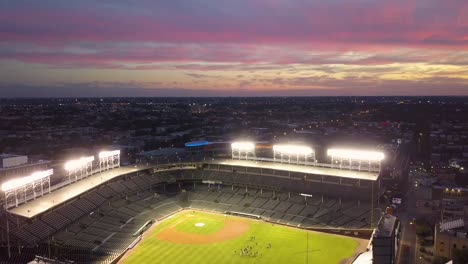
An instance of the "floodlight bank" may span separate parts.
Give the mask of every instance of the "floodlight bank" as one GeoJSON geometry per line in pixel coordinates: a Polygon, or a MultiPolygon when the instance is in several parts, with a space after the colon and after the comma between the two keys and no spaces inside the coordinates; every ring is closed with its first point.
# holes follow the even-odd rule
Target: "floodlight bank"
{"type": "Polygon", "coordinates": [[[65,169],[69,171],[72,170],[78,169],[78,168],[83,166],[88,163],[94,161],[94,156],[90,156],[88,157],[83,157],[79,159],[75,160],[72,160],[65,163],[65,169]]]}
{"type": "Polygon", "coordinates": [[[289,155],[310,155],[314,153],[314,150],[311,148],[306,146],[292,145],[286,144],[288,145],[274,145],[273,148],[274,151],[277,152],[289,155]]]}
{"type": "Polygon", "coordinates": [[[120,150],[116,150],[112,151],[101,151],[99,154],[99,158],[106,158],[112,156],[120,155],[120,150]]]}
{"type": "Polygon", "coordinates": [[[235,142],[231,144],[231,148],[234,150],[247,151],[253,151],[255,148],[255,144],[252,142],[235,142]]]}
{"type": "Polygon", "coordinates": [[[377,161],[381,161],[383,160],[385,156],[382,152],[370,151],[355,150],[347,149],[328,149],[327,154],[329,156],[346,159],[359,160],[377,161]]]}
{"type": "Polygon", "coordinates": [[[53,169],[48,169],[50,170],[36,172],[28,176],[11,180],[2,184],[1,188],[3,192],[6,192],[34,182],[40,180],[49,176],[53,174],[53,169]]]}

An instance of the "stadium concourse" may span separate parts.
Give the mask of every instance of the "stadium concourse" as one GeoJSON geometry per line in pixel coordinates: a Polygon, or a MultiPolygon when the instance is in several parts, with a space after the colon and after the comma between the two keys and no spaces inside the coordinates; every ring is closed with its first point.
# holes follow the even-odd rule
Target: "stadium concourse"
{"type": "Polygon", "coordinates": [[[62,261],[73,261],[77,263],[111,263],[137,242],[139,237],[149,223],[160,220],[183,209],[194,209],[222,213],[230,211],[256,215],[265,220],[289,226],[305,228],[342,230],[350,234],[368,233],[375,224],[377,213],[381,211],[375,205],[379,183],[379,172],[350,170],[295,164],[283,164],[257,160],[209,160],[204,161],[176,162],[154,165],[144,162],[140,165],[116,168],[95,174],[2,212],[2,220],[0,224],[1,260],[13,263],[23,263],[34,259],[36,255],[62,261]]]}

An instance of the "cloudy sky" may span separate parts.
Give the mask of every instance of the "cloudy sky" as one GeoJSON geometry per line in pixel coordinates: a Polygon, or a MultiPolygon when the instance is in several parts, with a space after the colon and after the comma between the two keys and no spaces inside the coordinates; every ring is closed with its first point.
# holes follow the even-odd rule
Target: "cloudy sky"
{"type": "Polygon", "coordinates": [[[178,0],[81,0],[77,1],[49,0],[34,1],[12,0],[0,0],[0,96],[163,96],[325,95],[468,95],[468,0],[342,0],[202,0],[198,1],[178,0]]]}

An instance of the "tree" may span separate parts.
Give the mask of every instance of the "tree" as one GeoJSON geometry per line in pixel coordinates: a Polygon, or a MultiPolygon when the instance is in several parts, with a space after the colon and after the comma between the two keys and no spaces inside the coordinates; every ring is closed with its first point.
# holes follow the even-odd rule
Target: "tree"
{"type": "Polygon", "coordinates": [[[432,234],[432,230],[430,226],[426,223],[422,224],[417,224],[416,227],[416,233],[419,237],[423,238],[424,237],[432,234]]]}

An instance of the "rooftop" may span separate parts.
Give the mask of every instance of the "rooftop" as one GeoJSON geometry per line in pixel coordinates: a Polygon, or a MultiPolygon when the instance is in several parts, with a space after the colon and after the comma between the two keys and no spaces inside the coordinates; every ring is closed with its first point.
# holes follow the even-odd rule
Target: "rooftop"
{"type": "Polygon", "coordinates": [[[160,149],[152,150],[144,152],[138,154],[138,156],[148,157],[155,156],[166,156],[178,154],[185,152],[185,149],[183,148],[162,148],[160,149]]]}
{"type": "Polygon", "coordinates": [[[198,147],[205,146],[211,144],[207,141],[191,141],[193,142],[189,142],[185,143],[185,147],[198,147]]]}
{"type": "Polygon", "coordinates": [[[395,228],[396,220],[397,222],[397,217],[389,214],[384,214],[386,215],[383,215],[378,224],[374,234],[373,236],[376,237],[391,237],[392,234],[395,228]]]}
{"type": "Polygon", "coordinates": [[[10,158],[15,157],[17,157],[26,156],[24,155],[8,154],[0,154],[0,159],[10,158]]]}

